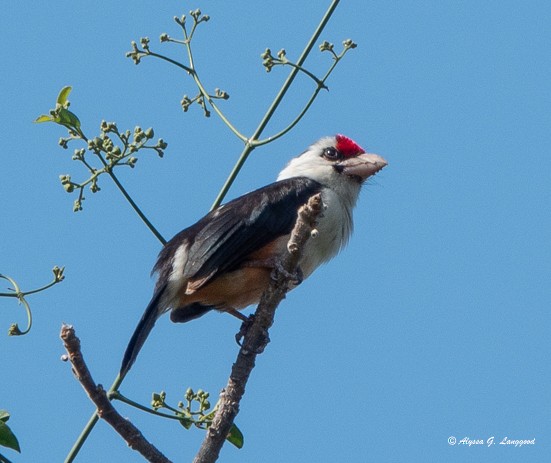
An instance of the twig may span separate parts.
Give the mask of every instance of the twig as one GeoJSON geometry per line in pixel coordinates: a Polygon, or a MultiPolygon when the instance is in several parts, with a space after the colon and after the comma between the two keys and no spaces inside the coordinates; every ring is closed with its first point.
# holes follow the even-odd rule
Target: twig
{"type": "Polygon", "coordinates": [[[254,316],[253,320],[246,333],[236,361],[233,366],[227,386],[221,392],[219,405],[211,425],[193,463],[212,463],[216,461],[234,420],[238,413],[240,401],[244,393],[248,379],[255,365],[256,356],[262,352],[269,341],[268,330],[273,323],[276,309],[279,304],[289,289],[289,284],[293,274],[296,274],[298,264],[305,244],[310,237],[315,227],[316,220],[321,210],[321,197],[319,193],[309,199],[308,203],[299,210],[298,216],[288,244],[289,253],[282,258],[281,265],[282,270],[275,270],[272,282],[263,295],[254,316]]]}
{"type": "MultiPolygon", "coordinates": [[[[295,78],[300,72],[298,68],[293,67],[286,80],[260,122],[253,134],[249,139],[236,163],[218,194],[210,210],[212,210],[219,206],[223,200],[244,164],[248,157],[256,147],[256,143],[259,138],[292,84],[295,78]]],[[[302,66],[338,5],[340,0],[333,0],[299,58],[296,64],[298,66],[302,66]]],[[[299,119],[293,122],[293,126],[297,124],[299,119]]],[[[313,99],[307,105],[308,108],[313,101],[313,99]]],[[[301,118],[306,111],[300,113],[301,118]]],[[[319,86],[314,96],[319,92],[319,86]]]]}
{"type": "Polygon", "coordinates": [[[165,457],[159,450],[146,440],[142,433],[128,420],[124,418],[118,413],[109,400],[105,391],[101,385],[96,385],[84,360],[80,348],[80,340],[76,336],[73,326],[63,324],[61,330],[60,336],[69,355],[69,359],[72,365],[74,374],[91,400],[97,406],[97,415],[102,418],[107,422],[120,434],[130,447],[143,455],[149,462],[160,463],[170,463],[170,460],[165,457]]]}

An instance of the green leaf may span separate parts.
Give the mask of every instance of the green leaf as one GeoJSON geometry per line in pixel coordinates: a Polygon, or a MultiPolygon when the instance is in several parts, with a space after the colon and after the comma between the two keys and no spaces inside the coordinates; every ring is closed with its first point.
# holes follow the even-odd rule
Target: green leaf
{"type": "Polygon", "coordinates": [[[5,447],[10,448],[20,453],[21,452],[19,444],[17,439],[9,427],[4,421],[0,421],[0,445],[5,447]]]}
{"type": "Polygon", "coordinates": [[[41,115],[35,120],[33,121],[36,123],[50,122],[54,122],[54,120],[51,116],[45,115],[41,115]]]}
{"type": "Polygon", "coordinates": [[[10,416],[9,412],[7,410],[1,409],[0,410],[0,421],[5,422],[6,422],[9,420],[10,416]]]}
{"type": "Polygon", "coordinates": [[[80,121],[76,115],[70,111],[64,108],[60,108],[57,112],[57,117],[55,121],[59,124],[69,127],[80,129],[80,121]]]}
{"type": "Polygon", "coordinates": [[[227,440],[236,447],[240,449],[243,447],[244,443],[244,437],[242,433],[239,429],[235,424],[233,424],[226,439],[227,440]]]}
{"type": "Polygon", "coordinates": [[[193,420],[192,420],[189,418],[183,416],[179,418],[180,425],[181,424],[185,429],[189,430],[193,424],[193,420]]]}
{"type": "Polygon", "coordinates": [[[67,86],[63,88],[62,88],[57,98],[57,104],[63,107],[66,103],[69,95],[72,90],[72,86],[67,86]]]}

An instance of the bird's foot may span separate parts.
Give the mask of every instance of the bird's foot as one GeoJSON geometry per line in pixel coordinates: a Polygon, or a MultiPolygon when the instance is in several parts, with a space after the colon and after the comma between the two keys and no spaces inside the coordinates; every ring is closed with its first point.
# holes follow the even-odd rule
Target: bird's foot
{"type": "MultiPolygon", "coordinates": [[[[237,344],[241,347],[243,347],[242,341],[245,336],[254,322],[255,318],[255,314],[251,314],[242,324],[239,331],[235,337],[237,344]]],[[[262,330],[262,338],[259,346],[254,351],[255,354],[261,354],[264,350],[266,346],[270,341],[270,339],[267,330],[262,330]]],[[[246,354],[245,350],[242,351],[246,354]]]]}
{"type": "Polygon", "coordinates": [[[281,274],[288,279],[292,286],[297,286],[301,284],[304,279],[303,270],[298,266],[294,272],[288,272],[282,265],[280,261],[276,261],[274,265],[274,270],[271,275],[272,280],[278,280],[277,273],[281,274]]]}
{"type": "Polygon", "coordinates": [[[235,336],[236,343],[241,347],[242,347],[242,340],[248,331],[253,322],[254,322],[255,316],[254,314],[250,314],[249,316],[242,319],[242,323],[240,328],[238,332],[235,336]]]}

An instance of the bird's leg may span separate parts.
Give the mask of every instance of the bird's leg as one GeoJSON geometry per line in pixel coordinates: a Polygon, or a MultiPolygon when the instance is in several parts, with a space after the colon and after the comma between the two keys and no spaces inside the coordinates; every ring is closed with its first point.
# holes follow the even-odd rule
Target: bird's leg
{"type": "MultiPolygon", "coordinates": [[[[255,319],[255,314],[250,314],[249,316],[245,316],[236,310],[232,308],[225,311],[229,313],[242,321],[241,327],[238,332],[235,336],[236,343],[241,347],[243,346],[242,341],[245,336],[252,325],[255,319]]],[[[264,339],[262,345],[256,352],[256,354],[262,353],[265,347],[270,341],[267,331],[263,329],[263,333],[264,339]]]]}
{"type": "Polygon", "coordinates": [[[242,346],[241,341],[250,327],[254,320],[254,314],[251,314],[248,316],[243,315],[242,313],[233,308],[229,308],[224,311],[242,321],[241,327],[238,332],[235,336],[236,341],[239,346],[242,346]]]}
{"type": "MultiPolygon", "coordinates": [[[[255,319],[255,315],[251,314],[242,324],[239,331],[235,337],[237,344],[241,347],[243,347],[242,340],[252,325],[255,319]]],[[[255,350],[255,354],[261,354],[264,350],[266,346],[270,341],[270,339],[267,330],[263,329],[262,332],[263,337],[260,346],[255,350]]],[[[244,354],[247,351],[243,350],[244,354]]]]}
{"type": "Polygon", "coordinates": [[[248,330],[254,321],[256,315],[252,314],[247,317],[242,318],[243,321],[239,330],[237,334],[236,332],[235,339],[236,341],[239,346],[242,347],[242,340],[246,334],[248,330]]]}
{"type": "Polygon", "coordinates": [[[244,323],[250,322],[250,316],[243,315],[242,313],[237,310],[233,308],[231,308],[223,310],[228,313],[242,321],[244,323]]]}

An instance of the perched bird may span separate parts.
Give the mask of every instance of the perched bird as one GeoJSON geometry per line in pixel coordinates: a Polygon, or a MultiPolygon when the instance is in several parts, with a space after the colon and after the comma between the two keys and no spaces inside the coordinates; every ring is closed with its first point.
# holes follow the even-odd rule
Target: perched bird
{"type": "Polygon", "coordinates": [[[186,322],[197,318],[214,309],[238,314],[238,310],[259,302],[261,295],[269,285],[271,272],[282,254],[287,252],[287,243],[296,220],[298,210],[314,194],[321,193],[323,208],[317,224],[318,236],[306,242],[299,265],[302,278],[307,278],[318,266],[334,257],[348,241],[353,228],[352,213],[363,182],[386,166],[387,162],[381,156],[367,153],[351,139],[341,135],[320,139],[299,156],[291,160],[278,176],[277,181],[233,200],[213,210],[193,225],[174,236],[162,249],[153,270],[158,276],[154,294],[131,339],[124,356],[120,373],[123,377],[128,372],[157,319],[170,309],[172,322],[186,322]]]}

